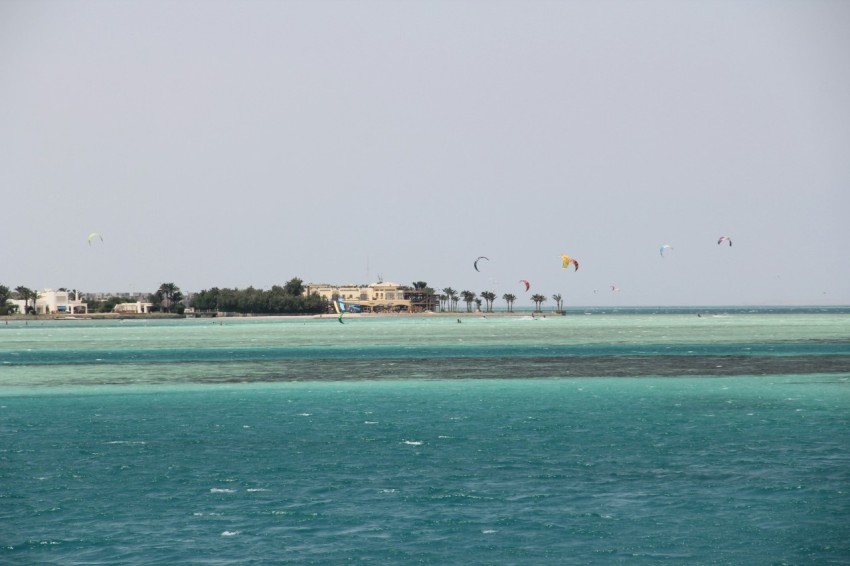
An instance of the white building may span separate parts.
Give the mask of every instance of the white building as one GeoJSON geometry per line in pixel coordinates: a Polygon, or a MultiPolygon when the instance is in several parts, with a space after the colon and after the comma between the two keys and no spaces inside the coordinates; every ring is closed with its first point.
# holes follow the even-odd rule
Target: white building
{"type": "MultiPolygon", "coordinates": [[[[34,306],[29,302],[29,306],[34,308],[36,314],[88,314],[87,304],[81,300],[80,295],[73,292],[58,290],[46,289],[37,293],[39,294],[34,306]]],[[[10,302],[18,306],[18,312],[25,313],[25,301],[21,299],[11,299],[10,302]]]]}
{"type": "Polygon", "coordinates": [[[134,303],[129,302],[116,304],[113,308],[113,313],[128,314],[146,314],[150,313],[153,307],[153,303],[138,301],[134,303]]]}

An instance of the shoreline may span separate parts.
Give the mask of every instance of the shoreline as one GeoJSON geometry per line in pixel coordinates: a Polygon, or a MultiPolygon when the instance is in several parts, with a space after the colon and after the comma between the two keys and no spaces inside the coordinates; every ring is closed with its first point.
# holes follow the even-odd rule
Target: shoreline
{"type": "MultiPolygon", "coordinates": [[[[303,314],[242,314],[228,313],[224,314],[182,315],[174,313],[123,314],[115,313],[91,313],[89,314],[67,315],[52,314],[48,315],[0,315],[0,321],[57,321],[104,320],[173,320],[188,319],[243,320],[250,319],[254,320],[319,319],[338,319],[339,315],[335,313],[303,314]]],[[[436,317],[445,318],[526,317],[533,315],[544,318],[548,316],[562,316],[568,314],[563,311],[525,311],[467,312],[428,312],[406,313],[344,313],[343,319],[436,317]]],[[[579,314],[584,312],[575,310],[574,314],[579,314]]]]}
{"type": "MultiPolygon", "coordinates": [[[[459,318],[457,319],[494,317],[498,318],[535,316],[540,318],[597,314],[680,314],[684,315],[736,313],[769,314],[795,312],[817,314],[831,313],[842,314],[850,314],[850,305],[816,305],[782,306],[760,305],[754,306],[576,306],[561,310],[515,310],[510,312],[503,310],[489,312],[481,311],[439,311],[413,312],[345,313],[342,319],[375,318],[411,318],[416,317],[459,318]]],[[[294,314],[263,314],[209,313],[191,314],[163,313],[132,314],[127,313],[91,313],[87,314],[74,314],[26,315],[22,314],[0,315],[0,321],[10,322],[30,321],[129,320],[165,320],[198,319],[236,320],[335,319],[340,318],[338,313],[294,314]]]]}

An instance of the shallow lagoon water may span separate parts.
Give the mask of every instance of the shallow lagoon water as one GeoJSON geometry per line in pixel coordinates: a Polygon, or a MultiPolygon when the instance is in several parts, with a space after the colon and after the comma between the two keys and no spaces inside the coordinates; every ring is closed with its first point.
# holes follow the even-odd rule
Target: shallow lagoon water
{"type": "Polygon", "coordinates": [[[68,321],[0,327],[0,562],[16,564],[331,563],[354,562],[447,564],[656,563],[850,563],[850,317],[845,313],[781,313],[657,314],[643,312],[546,317],[426,317],[276,320],[68,321]]]}

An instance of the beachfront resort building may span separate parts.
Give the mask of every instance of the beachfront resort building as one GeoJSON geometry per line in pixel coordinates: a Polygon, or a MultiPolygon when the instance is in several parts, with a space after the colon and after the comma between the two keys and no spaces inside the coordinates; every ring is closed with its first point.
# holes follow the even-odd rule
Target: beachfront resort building
{"type": "Polygon", "coordinates": [[[308,294],[316,293],[329,301],[340,299],[347,305],[354,306],[362,312],[421,312],[435,309],[439,302],[436,294],[423,292],[423,290],[414,289],[391,282],[379,281],[368,285],[344,285],[316,284],[312,283],[305,285],[305,289],[308,294]]]}
{"type": "Polygon", "coordinates": [[[35,314],[88,314],[87,303],[83,302],[80,294],[73,291],[45,289],[39,292],[34,305],[30,302],[19,299],[10,299],[9,302],[17,306],[18,312],[24,313],[27,306],[35,311],[35,314]]]}
{"type": "Polygon", "coordinates": [[[153,304],[154,303],[138,301],[136,302],[129,302],[116,304],[113,308],[113,313],[124,314],[147,314],[152,312],[153,304]]]}

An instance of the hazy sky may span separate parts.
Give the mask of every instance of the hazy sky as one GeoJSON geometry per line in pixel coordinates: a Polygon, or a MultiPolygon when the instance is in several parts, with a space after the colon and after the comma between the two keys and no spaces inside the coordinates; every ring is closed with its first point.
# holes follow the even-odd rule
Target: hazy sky
{"type": "Polygon", "coordinates": [[[306,282],[349,283],[426,281],[432,288],[513,293],[527,306],[530,293],[563,294],[566,305],[850,304],[850,1],[208,1],[0,1],[0,186],[3,195],[1,284],[39,289],[65,287],[89,291],[154,291],[162,282],[174,282],[185,292],[214,287],[269,287],[297,276],[306,282]],[[579,272],[561,269],[562,252],[579,259],[579,272]],[[477,273],[471,264],[480,254],[490,258],[477,273]],[[719,235],[731,236],[733,247],[716,245],[719,235]],[[91,231],[101,232],[104,241],[86,242],[91,231]],[[662,258],[658,246],[667,243],[675,249],[662,258]],[[519,279],[531,280],[531,293],[524,292],[519,279]]]}

